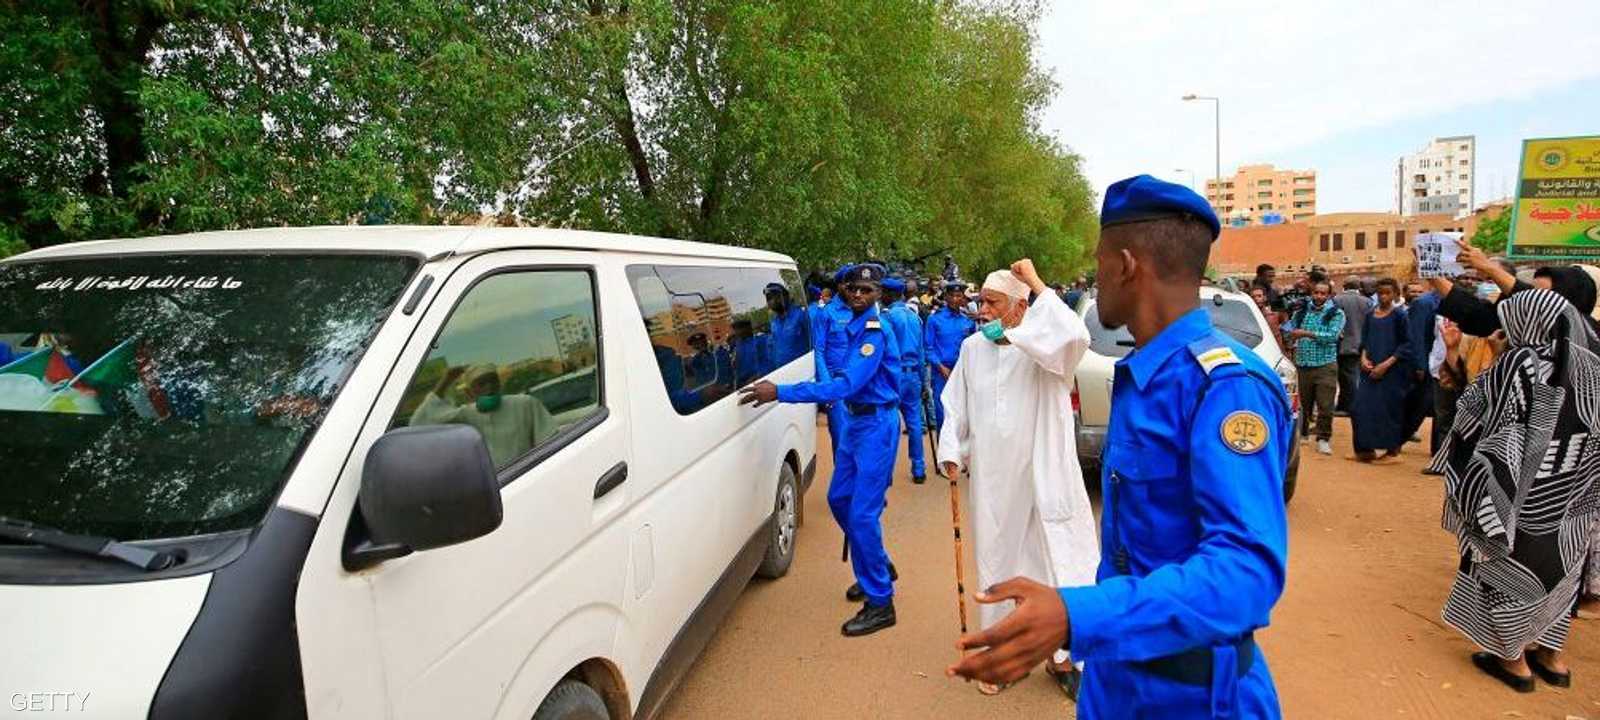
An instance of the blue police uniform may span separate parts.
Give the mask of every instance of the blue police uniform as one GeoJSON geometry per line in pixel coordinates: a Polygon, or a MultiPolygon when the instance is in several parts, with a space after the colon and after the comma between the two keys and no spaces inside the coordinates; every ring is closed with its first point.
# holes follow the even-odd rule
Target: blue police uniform
{"type": "Polygon", "coordinates": [[[772,344],[769,337],[751,336],[736,340],[731,360],[737,380],[737,385],[742,386],[770,372],[774,368],[769,355],[772,344]]]}
{"type": "Polygon", "coordinates": [[[773,313],[770,320],[771,346],[768,351],[768,356],[773,368],[782,367],[810,350],[808,307],[791,307],[781,313],[773,313]]]}
{"type": "Polygon", "coordinates": [[[925,333],[925,352],[930,371],[935,408],[935,429],[942,428],[944,413],[941,396],[947,380],[936,368],[940,365],[952,370],[959,356],[961,343],[976,330],[976,325],[968,316],[947,306],[942,306],[927,318],[925,333]]]}
{"type": "Polygon", "coordinates": [[[828,493],[829,508],[848,539],[853,573],[870,606],[889,605],[893,595],[888,559],[883,543],[881,519],[899,435],[897,374],[893,369],[900,362],[891,330],[882,323],[879,311],[873,306],[847,322],[847,357],[832,367],[829,379],[777,386],[777,400],[790,403],[832,403],[850,417],[835,452],[835,466],[828,493]]]}
{"type": "Polygon", "coordinates": [[[923,436],[924,430],[922,400],[924,361],[922,323],[916,313],[903,301],[896,301],[883,313],[884,321],[892,327],[896,335],[901,369],[898,384],[900,413],[906,428],[906,437],[912,476],[916,478],[926,477],[926,467],[923,436]]]}
{"type": "MultiPolygon", "coordinates": [[[[846,365],[849,351],[848,325],[854,315],[840,294],[836,294],[833,298],[812,315],[812,330],[815,377],[818,382],[828,381],[836,375],[835,368],[842,370],[846,365]]],[[[848,423],[848,413],[837,403],[829,403],[827,407],[828,430],[836,461],[844,429],[848,423]]]]}
{"type": "MultiPolygon", "coordinates": [[[[1078,702],[1079,718],[1278,718],[1281,713],[1272,679],[1252,632],[1265,626],[1286,581],[1287,530],[1281,487],[1294,437],[1289,404],[1280,379],[1255,353],[1214,328],[1204,308],[1194,308],[1115,365],[1110,418],[1102,467],[1102,559],[1094,586],[1059,589],[1069,620],[1069,648],[1074,658],[1087,662],[1078,702]]],[[[1189,213],[1217,227],[1205,201],[1188,189],[1141,176],[1109,188],[1102,223],[1139,222],[1160,212],[1189,213]]]]}

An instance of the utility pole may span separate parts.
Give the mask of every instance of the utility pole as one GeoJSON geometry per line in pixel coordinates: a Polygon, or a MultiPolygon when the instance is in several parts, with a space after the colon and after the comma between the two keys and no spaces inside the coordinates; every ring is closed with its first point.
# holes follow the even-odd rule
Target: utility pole
{"type": "Polygon", "coordinates": [[[1215,155],[1215,187],[1216,197],[1213,205],[1220,207],[1222,203],[1223,186],[1221,182],[1220,161],[1220,98],[1212,96],[1201,96],[1190,93],[1181,98],[1185,101],[1208,100],[1214,103],[1215,116],[1214,127],[1215,137],[1214,141],[1215,155]]]}

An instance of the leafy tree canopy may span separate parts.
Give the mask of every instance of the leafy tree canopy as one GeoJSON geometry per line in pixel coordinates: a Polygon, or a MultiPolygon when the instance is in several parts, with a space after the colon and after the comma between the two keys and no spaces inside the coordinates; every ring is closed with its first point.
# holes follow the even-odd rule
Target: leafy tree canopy
{"type": "Polygon", "coordinates": [[[455,222],[487,214],[518,222],[666,236],[779,250],[811,266],[867,257],[906,258],[952,251],[964,268],[993,268],[1028,254],[1052,277],[1082,268],[1097,231],[1093,196],[1075,155],[1041,131],[1037,118],[1056,89],[1033,55],[1038,2],[905,0],[128,0],[32,0],[0,7],[0,198],[0,253],[82,239],[274,225],[455,222]]]}

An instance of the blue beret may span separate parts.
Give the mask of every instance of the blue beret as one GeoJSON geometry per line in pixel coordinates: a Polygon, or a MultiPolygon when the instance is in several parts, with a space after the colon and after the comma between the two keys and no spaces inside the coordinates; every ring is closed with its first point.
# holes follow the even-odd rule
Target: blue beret
{"type": "Polygon", "coordinates": [[[888,275],[884,267],[875,263],[864,263],[850,266],[842,272],[839,280],[841,284],[857,282],[882,283],[888,275]]]}
{"type": "Polygon", "coordinates": [[[883,288],[890,291],[902,293],[906,291],[907,286],[904,281],[897,278],[890,277],[882,281],[883,288]]]}
{"type": "Polygon", "coordinates": [[[767,284],[764,288],[763,292],[767,295],[777,294],[784,295],[788,295],[788,288],[783,283],[773,282],[767,284]]]}
{"type": "Polygon", "coordinates": [[[1164,218],[1189,216],[1207,225],[1214,241],[1220,233],[1220,222],[1207,201],[1188,187],[1159,180],[1148,175],[1139,175],[1112,184],[1106,191],[1101,214],[1101,228],[1164,218]]]}
{"type": "Polygon", "coordinates": [[[838,268],[834,274],[833,279],[836,284],[844,282],[847,274],[856,266],[852,264],[845,264],[838,268]]]}

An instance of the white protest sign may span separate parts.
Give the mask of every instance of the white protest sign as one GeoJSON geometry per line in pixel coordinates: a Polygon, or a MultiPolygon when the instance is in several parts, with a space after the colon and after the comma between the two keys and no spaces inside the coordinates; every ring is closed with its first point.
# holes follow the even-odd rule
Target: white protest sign
{"type": "Polygon", "coordinates": [[[1414,250],[1416,255],[1418,276],[1422,278],[1455,277],[1463,274],[1465,270],[1458,260],[1459,249],[1458,242],[1463,234],[1456,232],[1437,232],[1418,235],[1414,242],[1414,250]]]}

